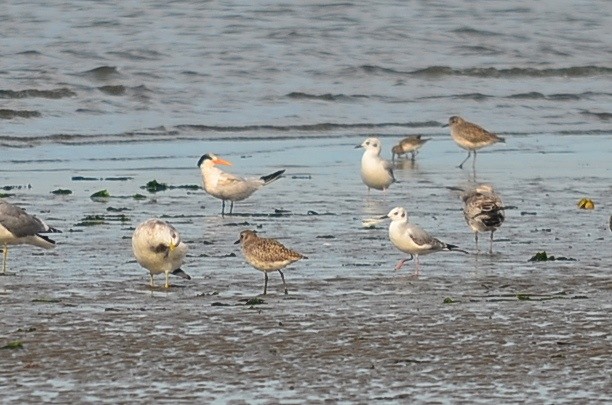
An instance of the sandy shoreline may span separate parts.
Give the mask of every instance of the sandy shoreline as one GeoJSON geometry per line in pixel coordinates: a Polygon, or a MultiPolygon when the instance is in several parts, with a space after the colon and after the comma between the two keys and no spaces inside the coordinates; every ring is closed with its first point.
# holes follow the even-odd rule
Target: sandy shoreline
{"type": "MultiPolygon", "coordinates": [[[[610,218],[612,137],[600,136],[516,137],[477,156],[477,180],[493,182],[506,204],[516,206],[495,236],[494,256],[439,254],[423,257],[421,279],[409,279],[413,263],[397,274],[391,269],[403,255],[387,241],[387,222],[373,229],[362,229],[361,219],[386,213],[396,205],[406,206],[412,218],[439,238],[474,252],[474,239],[462,217],[460,199],[448,187],[464,186],[471,174],[454,167],[465,157],[448,138],[435,138],[422,149],[414,167],[405,161],[395,172],[399,181],[386,193],[367,193],[357,174],[361,151],[352,149],[362,138],[223,142],[188,142],[87,146],[48,145],[26,149],[7,149],[1,158],[0,185],[31,185],[31,188],[3,191],[16,194],[6,200],[17,203],[65,232],[57,236],[58,248],[50,253],[22,246],[11,249],[9,269],[14,275],[0,278],[0,301],[3,307],[0,346],[19,340],[24,348],[3,351],[4,398],[12,402],[54,401],[203,400],[275,402],[281,400],[433,400],[463,401],[582,400],[602,402],[609,398],[610,334],[610,218]],[[176,286],[167,291],[147,288],[148,275],[132,258],[129,240],[135,224],[151,216],[163,216],[178,227],[191,249],[184,269],[194,277],[190,282],[174,278],[176,286]],[[243,175],[261,175],[287,167],[287,176],[234,207],[241,216],[220,218],[221,203],[198,190],[177,189],[151,194],[139,188],[152,179],[172,185],[200,185],[200,175],[195,163],[199,154],[214,151],[236,163],[230,170],[243,175]],[[270,275],[270,293],[262,306],[246,307],[243,301],[262,292],[262,275],[245,264],[234,242],[241,229],[254,228],[310,256],[286,272],[290,295],[283,298],[279,275],[270,275]],[[575,258],[570,262],[528,263],[528,258],[541,250],[554,255],[575,258]],[[88,195],[105,188],[113,197],[104,202],[93,202],[88,195]],[[593,198],[597,207],[591,211],[576,209],[581,197],[593,198]],[[104,224],[79,226],[89,216],[100,216],[104,224]],[[73,190],[70,196],[53,196],[50,192],[59,188],[73,190]],[[71,181],[74,176],[87,176],[102,180],[71,181]],[[137,192],[148,197],[142,201],[131,198],[137,192]]],[[[393,140],[383,139],[387,157],[393,140]]]]}

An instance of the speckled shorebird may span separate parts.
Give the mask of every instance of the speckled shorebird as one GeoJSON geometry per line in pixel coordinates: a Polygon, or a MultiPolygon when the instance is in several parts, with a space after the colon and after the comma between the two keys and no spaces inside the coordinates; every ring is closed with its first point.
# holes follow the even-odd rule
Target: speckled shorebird
{"type": "Polygon", "coordinates": [[[464,216],[467,223],[474,232],[475,236],[476,249],[479,251],[478,242],[478,232],[490,232],[490,246],[489,253],[492,254],[493,233],[501,226],[505,219],[504,209],[501,198],[496,194],[492,186],[488,184],[479,184],[463,193],[462,198],[464,205],[464,216]]]}
{"type": "Polygon", "coordinates": [[[243,254],[247,262],[256,269],[264,272],[265,279],[263,295],[267,295],[268,272],[277,271],[280,273],[284,288],[284,293],[288,294],[283,272],[281,270],[290,264],[302,259],[307,259],[307,257],[301,254],[287,248],[275,239],[266,238],[262,238],[257,235],[255,231],[249,230],[245,230],[240,233],[240,239],[235,242],[235,244],[240,243],[243,254]]]}
{"type": "Polygon", "coordinates": [[[8,259],[8,245],[27,244],[47,249],[55,248],[55,241],[42,234],[45,233],[57,233],[61,231],[48,225],[40,219],[27,213],[21,208],[0,199],[0,242],[3,246],[3,259],[2,274],[6,274],[7,263],[8,259]]]}
{"type": "Polygon", "coordinates": [[[199,160],[197,166],[200,167],[203,180],[203,187],[206,192],[212,196],[222,200],[222,216],[225,216],[225,201],[230,200],[230,215],[232,214],[234,202],[243,200],[247,198],[260,188],[276,180],[281,177],[285,170],[280,170],[268,175],[262,176],[258,178],[251,178],[247,179],[227,173],[214,166],[217,165],[231,165],[231,163],[213,154],[204,154],[199,160]]]}
{"type": "Polygon", "coordinates": [[[368,138],[361,144],[354,147],[357,148],[363,147],[365,150],[362,157],[361,164],[361,177],[364,184],[368,187],[368,191],[372,188],[379,190],[386,190],[392,183],[396,181],[393,174],[393,167],[392,163],[380,157],[381,149],[381,141],[377,138],[368,138]]]}
{"type": "Polygon", "coordinates": [[[449,126],[452,139],[462,148],[468,151],[468,155],[461,163],[458,167],[462,168],[464,163],[470,158],[472,152],[474,152],[473,167],[475,167],[476,155],[476,150],[500,142],[505,143],[505,139],[494,134],[473,123],[464,120],[458,116],[450,116],[448,124],[443,125],[443,127],[449,126]]]}
{"type": "Polygon", "coordinates": [[[407,211],[401,207],[395,207],[387,215],[380,218],[390,218],[391,222],[389,229],[389,237],[394,246],[402,252],[410,254],[410,257],[400,260],[395,267],[395,271],[401,269],[405,262],[412,259],[414,255],[416,269],[413,275],[418,277],[420,269],[418,256],[445,250],[466,253],[467,252],[458,248],[458,246],[445,243],[433,237],[418,225],[409,222],[407,211]]]}
{"type": "Polygon", "coordinates": [[[192,278],[180,268],[186,255],[188,248],[186,244],[181,241],[181,237],[175,227],[162,220],[154,218],[145,221],[137,226],[132,237],[132,246],[134,255],[139,264],[150,272],[150,286],[155,287],[153,276],[161,273],[165,273],[165,288],[169,288],[169,275],[172,274],[189,280],[192,278]]]}
{"type": "Polygon", "coordinates": [[[396,155],[399,157],[408,153],[411,153],[411,159],[414,160],[416,155],[418,151],[430,138],[423,139],[421,135],[407,137],[401,140],[398,145],[393,146],[392,151],[392,160],[394,160],[396,155]]]}

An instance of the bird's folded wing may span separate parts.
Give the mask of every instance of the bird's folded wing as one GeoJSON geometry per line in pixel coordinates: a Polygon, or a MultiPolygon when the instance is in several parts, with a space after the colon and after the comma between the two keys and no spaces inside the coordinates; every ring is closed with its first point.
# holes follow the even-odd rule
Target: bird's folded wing
{"type": "Polygon", "coordinates": [[[0,207],[0,224],[10,232],[18,237],[33,235],[40,232],[45,232],[47,228],[42,221],[35,217],[28,214],[21,208],[8,204],[2,204],[0,207]]]}

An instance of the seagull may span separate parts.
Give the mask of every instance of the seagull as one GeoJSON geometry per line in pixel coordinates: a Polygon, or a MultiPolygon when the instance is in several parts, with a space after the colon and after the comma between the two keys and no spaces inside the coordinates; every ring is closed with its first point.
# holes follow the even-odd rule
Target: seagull
{"type": "Polygon", "coordinates": [[[267,294],[268,272],[277,271],[280,273],[284,288],[284,293],[288,294],[283,272],[281,270],[290,264],[302,259],[307,259],[307,257],[299,253],[289,249],[275,239],[265,238],[259,237],[254,230],[245,230],[240,233],[240,238],[234,244],[241,244],[241,249],[247,262],[256,269],[264,272],[265,280],[263,296],[267,294]]]}
{"type": "Polygon", "coordinates": [[[160,219],[152,218],[143,222],[137,226],[132,237],[132,246],[134,255],[138,263],[150,272],[150,286],[155,287],[153,276],[161,273],[165,273],[165,288],[169,288],[169,275],[172,274],[189,280],[192,278],[180,268],[186,255],[188,248],[186,244],[182,242],[179,234],[175,227],[160,219]]]}
{"type": "Polygon", "coordinates": [[[462,198],[464,205],[463,209],[466,222],[474,232],[477,252],[479,251],[478,244],[478,232],[491,232],[490,237],[490,245],[489,254],[492,254],[493,234],[502,224],[505,219],[504,209],[501,198],[496,194],[492,186],[488,184],[479,184],[462,194],[462,198]]]}
{"type": "Polygon", "coordinates": [[[380,157],[381,149],[381,144],[378,138],[368,138],[361,144],[356,146],[355,148],[363,147],[365,150],[361,162],[361,177],[364,184],[368,187],[368,191],[372,188],[379,190],[386,190],[392,183],[396,181],[393,174],[392,163],[380,157]]]}
{"type": "Polygon", "coordinates": [[[392,160],[394,160],[396,154],[399,157],[408,153],[411,153],[411,160],[414,160],[416,155],[418,151],[430,138],[422,139],[421,135],[407,137],[401,140],[398,145],[393,146],[392,151],[392,160]]]}
{"type": "Polygon", "coordinates": [[[268,175],[262,176],[258,178],[249,178],[247,179],[227,173],[214,166],[217,165],[231,165],[231,163],[213,154],[204,154],[199,160],[197,166],[200,167],[203,179],[203,187],[206,192],[214,197],[222,200],[222,216],[225,216],[225,201],[229,200],[231,204],[229,214],[232,214],[234,202],[243,200],[247,198],[260,188],[276,180],[281,177],[285,170],[280,170],[268,175]]]}
{"type": "Polygon", "coordinates": [[[28,244],[40,247],[46,249],[54,248],[55,242],[42,233],[59,233],[61,231],[48,225],[43,221],[35,216],[29,215],[26,211],[19,207],[2,200],[0,200],[0,242],[3,246],[3,260],[2,275],[6,274],[8,255],[8,245],[24,244],[28,244]]]}
{"type": "Polygon", "coordinates": [[[443,125],[443,127],[450,127],[451,135],[452,139],[462,148],[468,151],[468,155],[461,163],[458,167],[462,168],[464,163],[470,158],[472,150],[474,152],[473,167],[475,167],[476,155],[476,150],[500,142],[505,143],[505,139],[484,129],[477,125],[467,121],[458,116],[450,116],[448,124],[443,125]]]}
{"type": "Polygon", "coordinates": [[[416,268],[414,275],[417,278],[420,270],[418,256],[432,253],[443,250],[456,251],[467,253],[467,252],[458,248],[458,246],[445,243],[433,237],[419,226],[409,222],[407,212],[403,207],[395,207],[387,215],[380,218],[390,218],[392,222],[389,227],[389,237],[394,246],[402,252],[410,254],[410,257],[399,261],[395,267],[395,271],[401,269],[405,262],[412,259],[414,256],[416,268]]]}

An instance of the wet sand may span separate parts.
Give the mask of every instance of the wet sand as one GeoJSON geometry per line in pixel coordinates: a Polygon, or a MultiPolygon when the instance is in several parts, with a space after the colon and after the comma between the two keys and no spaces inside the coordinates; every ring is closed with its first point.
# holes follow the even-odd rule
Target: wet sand
{"type": "MultiPolygon", "coordinates": [[[[449,188],[465,186],[473,173],[454,167],[466,156],[445,136],[437,136],[422,149],[415,163],[401,161],[395,173],[399,181],[387,193],[367,192],[357,173],[361,151],[353,149],[366,135],[333,139],[254,141],[212,141],[110,145],[49,145],[8,151],[0,185],[32,185],[7,198],[63,230],[52,253],[28,247],[10,248],[9,276],[0,277],[0,347],[18,341],[23,348],[1,350],[2,399],[6,402],[52,402],[213,401],[239,403],[352,401],[486,403],[505,402],[604,403],[610,401],[611,331],[610,269],[612,262],[610,215],[612,141],[609,136],[563,136],[509,137],[506,145],[495,146],[478,155],[476,179],[493,183],[507,205],[518,207],[506,212],[506,222],[495,235],[494,255],[475,255],[473,235],[463,220],[458,194],[449,188]],[[137,265],[131,254],[130,236],[139,221],[158,215],[176,225],[191,249],[184,270],[194,278],[190,281],[174,278],[172,288],[148,288],[148,273],[137,265]],[[195,163],[200,154],[213,151],[235,162],[233,173],[263,175],[287,167],[287,176],[233,207],[239,215],[220,218],[221,203],[199,190],[177,189],[151,194],[139,188],[152,179],[172,185],[200,185],[200,175],[195,163]],[[422,277],[412,279],[413,262],[397,273],[392,268],[404,256],[388,242],[386,221],[371,230],[361,227],[362,219],[383,215],[397,205],[406,206],[413,220],[441,239],[471,251],[469,255],[445,252],[421,257],[422,277]],[[275,238],[310,257],[285,271],[289,295],[283,295],[279,274],[270,274],[269,293],[258,306],[245,303],[263,291],[263,275],[245,264],[235,241],[242,229],[257,229],[262,235],[275,238]],[[541,251],[576,260],[531,263],[527,259],[541,251]],[[575,206],[583,196],[595,200],[596,210],[580,210],[575,206]],[[107,188],[112,197],[106,201],[91,201],[89,194],[107,188]],[[72,196],[54,196],[49,193],[58,188],[73,190],[72,196]],[[82,226],[89,215],[103,221],[96,226],[82,226]],[[130,198],[137,192],[147,196],[143,201],[130,198]],[[76,175],[100,180],[73,181],[76,175]]],[[[384,155],[402,137],[383,137],[384,155]]]]}

